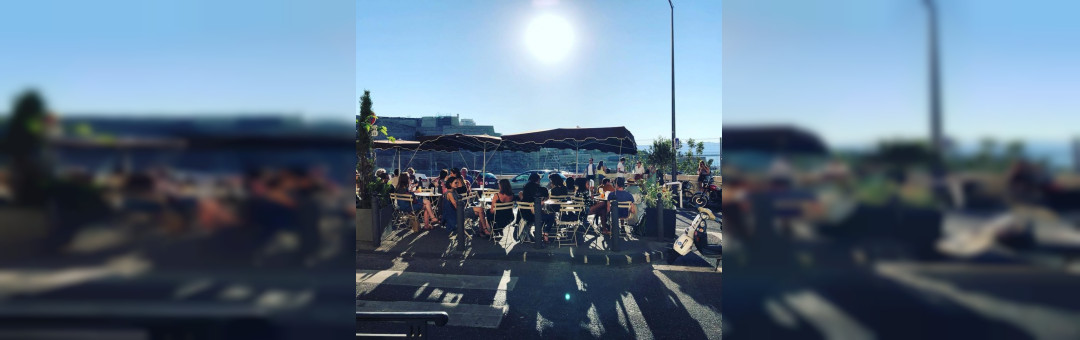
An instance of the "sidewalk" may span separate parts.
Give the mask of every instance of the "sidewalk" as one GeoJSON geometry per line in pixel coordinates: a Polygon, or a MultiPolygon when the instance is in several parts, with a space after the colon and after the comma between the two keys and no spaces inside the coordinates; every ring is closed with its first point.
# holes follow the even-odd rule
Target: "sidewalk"
{"type": "Polygon", "coordinates": [[[506,229],[508,237],[497,242],[490,239],[479,238],[467,239],[459,249],[456,235],[451,236],[444,228],[414,233],[408,230],[396,230],[387,232],[380,246],[376,248],[369,242],[357,242],[356,248],[358,253],[390,255],[405,258],[422,258],[456,260],[474,259],[519,261],[524,262],[563,262],[586,265],[615,265],[646,264],[664,260],[665,250],[671,248],[671,242],[659,242],[650,238],[641,239],[625,236],[618,242],[618,251],[607,250],[604,238],[611,236],[578,235],[577,246],[565,244],[561,247],[553,243],[542,249],[537,249],[534,243],[515,243],[510,234],[514,228],[510,227],[506,229]]]}

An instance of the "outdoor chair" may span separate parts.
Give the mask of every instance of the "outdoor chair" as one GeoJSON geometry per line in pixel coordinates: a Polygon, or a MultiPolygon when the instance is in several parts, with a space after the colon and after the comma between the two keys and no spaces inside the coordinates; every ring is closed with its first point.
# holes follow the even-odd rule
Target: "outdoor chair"
{"type": "Polygon", "coordinates": [[[503,239],[504,234],[503,232],[505,228],[514,222],[514,214],[513,209],[515,205],[515,202],[507,202],[503,203],[496,203],[494,206],[495,213],[494,214],[494,220],[490,223],[493,241],[497,242],[503,239]]]}
{"type": "Polygon", "coordinates": [[[390,195],[393,203],[394,211],[391,221],[392,225],[405,229],[409,229],[409,218],[419,218],[418,212],[423,210],[417,210],[413,209],[413,196],[409,194],[401,194],[391,193],[390,195]],[[403,203],[407,207],[402,207],[403,203]]]}
{"type": "Polygon", "coordinates": [[[561,206],[556,216],[556,221],[555,240],[560,247],[567,242],[573,245],[577,246],[577,231],[579,227],[583,225],[579,216],[585,213],[584,206],[576,204],[566,204],[561,206]]]}
{"type": "Polygon", "coordinates": [[[516,225],[515,235],[516,235],[515,241],[520,241],[525,238],[525,233],[534,222],[535,215],[534,214],[534,202],[517,202],[518,215],[518,221],[516,225]]]}
{"type": "Polygon", "coordinates": [[[618,202],[617,207],[620,211],[619,222],[623,229],[624,235],[631,235],[634,230],[634,226],[628,223],[632,216],[630,209],[634,202],[625,201],[627,202],[618,202]],[[625,216],[622,215],[621,212],[625,208],[627,212],[625,216]]]}

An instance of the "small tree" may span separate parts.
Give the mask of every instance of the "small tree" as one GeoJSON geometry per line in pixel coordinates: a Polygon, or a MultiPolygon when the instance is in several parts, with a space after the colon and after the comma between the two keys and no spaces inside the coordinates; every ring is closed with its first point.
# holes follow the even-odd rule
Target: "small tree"
{"type": "Polygon", "coordinates": [[[48,109],[44,100],[34,89],[25,92],[16,98],[4,143],[4,150],[11,158],[13,181],[13,190],[15,201],[17,205],[39,207],[44,206],[47,196],[46,190],[50,180],[46,166],[42,157],[46,144],[46,122],[48,109]]]}
{"type": "MultiPolygon", "coordinates": [[[[357,144],[357,170],[360,175],[357,184],[359,189],[360,201],[359,208],[371,208],[370,195],[376,191],[382,192],[381,188],[376,188],[378,182],[375,177],[374,170],[374,158],[373,149],[374,139],[371,134],[373,126],[372,122],[378,119],[371,107],[373,104],[370,95],[370,91],[366,90],[360,99],[360,117],[356,120],[357,128],[356,142],[357,144]]],[[[378,128],[377,134],[387,135],[385,125],[378,128]]],[[[395,138],[387,136],[392,142],[395,138]]]]}
{"type": "Polygon", "coordinates": [[[672,163],[676,156],[672,151],[672,143],[670,139],[665,139],[659,136],[645,153],[644,157],[646,164],[655,166],[657,170],[662,171],[672,163]]]}

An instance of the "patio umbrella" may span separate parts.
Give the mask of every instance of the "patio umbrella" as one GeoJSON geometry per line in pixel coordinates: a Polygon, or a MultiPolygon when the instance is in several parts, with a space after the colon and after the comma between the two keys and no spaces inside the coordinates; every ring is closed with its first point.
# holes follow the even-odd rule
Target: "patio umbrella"
{"type": "Polygon", "coordinates": [[[423,136],[417,139],[421,144],[430,145],[439,148],[448,148],[454,150],[458,150],[479,151],[483,153],[483,164],[481,172],[481,176],[486,173],[487,151],[495,152],[500,150],[507,151],[538,151],[540,147],[526,144],[507,142],[502,138],[494,136],[483,135],[449,134],[447,135],[423,136]]]}
{"type": "Polygon", "coordinates": [[[626,127],[602,127],[600,128],[562,128],[536,131],[506,135],[501,138],[505,141],[520,145],[560,149],[571,149],[576,150],[577,154],[575,162],[575,173],[577,170],[581,149],[592,150],[622,154],[637,154],[637,146],[634,137],[626,127]]]}

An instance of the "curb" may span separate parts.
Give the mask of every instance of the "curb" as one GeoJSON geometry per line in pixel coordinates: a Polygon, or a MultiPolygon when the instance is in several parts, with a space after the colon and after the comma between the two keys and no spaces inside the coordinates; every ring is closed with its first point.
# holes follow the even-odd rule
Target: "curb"
{"type": "Polygon", "coordinates": [[[371,250],[355,250],[359,254],[367,254],[395,256],[407,259],[419,258],[426,259],[455,260],[494,260],[524,262],[539,262],[550,263],[559,262],[577,265],[620,266],[631,265],[645,265],[665,260],[665,250],[653,250],[630,253],[596,254],[557,254],[540,251],[531,251],[515,252],[508,254],[466,254],[460,251],[455,251],[447,253],[424,253],[408,252],[396,254],[371,250]]]}

